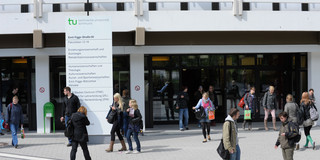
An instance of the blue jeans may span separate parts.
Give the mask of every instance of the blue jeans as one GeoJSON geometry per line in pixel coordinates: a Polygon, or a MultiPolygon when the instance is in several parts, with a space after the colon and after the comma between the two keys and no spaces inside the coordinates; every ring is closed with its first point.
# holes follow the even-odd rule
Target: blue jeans
{"type": "Polygon", "coordinates": [[[127,136],[126,134],[128,144],[129,146],[129,150],[132,151],[133,151],[132,143],[131,139],[131,135],[133,132],[133,136],[137,146],[137,151],[139,151],[140,153],[141,149],[140,142],[138,136],[139,132],[134,132],[130,127],[127,132],[127,136]]]}
{"type": "Polygon", "coordinates": [[[126,112],[124,112],[123,117],[123,131],[125,137],[128,129],[128,113],[126,112]]]}
{"type": "Polygon", "coordinates": [[[180,109],[179,110],[179,125],[180,129],[183,129],[184,127],[188,127],[188,120],[189,116],[188,112],[188,108],[182,108],[180,109]],[[182,122],[183,120],[183,116],[184,118],[184,123],[182,122]]]}
{"type": "MultiPolygon", "coordinates": [[[[67,128],[67,123],[70,118],[69,116],[65,116],[65,125],[67,128]]],[[[73,143],[72,142],[72,139],[70,138],[68,138],[69,144],[73,143]]]]}
{"type": "Polygon", "coordinates": [[[236,145],[236,152],[232,154],[230,154],[230,160],[240,160],[241,151],[239,145],[236,145]]]}
{"type": "Polygon", "coordinates": [[[11,124],[10,122],[10,128],[12,135],[12,144],[13,146],[17,146],[18,144],[17,132],[19,128],[19,125],[11,124]]]}

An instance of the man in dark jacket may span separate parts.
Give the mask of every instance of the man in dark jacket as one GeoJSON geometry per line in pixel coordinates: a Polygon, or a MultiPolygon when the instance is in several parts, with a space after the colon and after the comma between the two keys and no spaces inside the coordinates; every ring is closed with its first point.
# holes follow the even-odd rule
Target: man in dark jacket
{"type": "Polygon", "coordinates": [[[184,87],[182,92],[180,92],[177,96],[177,103],[176,109],[179,109],[179,123],[180,131],[183,131],[185,126],[186,130],[190,129],[188,127],[189,112],[188,114],[188,105],[189,97],[187,91],[188,93],[188,87],[184,87]],[[184,116],[184,123],[182,122],[183,118],[184,116]]]}
{"type": "MultiPolygon", "coordinates": [[[[72,93],[71,92],[71,88],[69,87],[65,87],[64,90],[64,94],[65,96],[63,105],[61,118],[60,119],[62,123],[64,119],[65,120],[65,124],[67,128],[67,123],[73,113],[77,112],[77,111],[80,106],[80,102],[78,97],[72,93]]],[[[73,145],[70,143],[72,142],[71,138],[68,138],[69,142],[67,145],[68,147],[73,145]]]]}
{"type": "Polygon", "coordinates": [[[86,160],[91,160],[91,159],[87,145],[88,140],[89,141],[88,137],[88,133],[86,127],[88,125],[90,125],[90,123],[86,115],[87,115],[87,110],[85,107],[81,106],[76,113],[72,114],[71,118],[73,126],[74,126],[74,133],[72,139],[72,149],[70,154],[70,158],[71,160],[75,160],[76,156],[77,149],[79,143],[82,149],[86,160]]]}

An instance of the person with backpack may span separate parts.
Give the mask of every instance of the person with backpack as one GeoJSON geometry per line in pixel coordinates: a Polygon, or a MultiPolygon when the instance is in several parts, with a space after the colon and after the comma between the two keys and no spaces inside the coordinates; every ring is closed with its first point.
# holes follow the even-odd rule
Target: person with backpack
{"type": "Polygon", "coordinates": [[[228,160],[240,160],[241,155],[241,151],[239,145],[238,129],[237,124],[236,122],[240,115],[240,111],[239,110],[235,108],[231,108],[229,114],[225,120],[224,124],[223,125],[223,130],[222,132],[223,136],[223,140],[224,148],[229,151],[230,157],[230,159],[228,160]]]}
{"type": "Polygon", "coordinates": [[[86,160],[91,160],[91,159],[88,148],[87,143],[89,141],[88,134],[86,126],[91,124],[87,117],[87,109],[83,106],[81,106],[76,113],[73,113],[71,117],[71,122],[73,126],[74,132],[73,130],[72,143],[72,148],[70,154],[70,158],[71,160],[75,160],[76,158],[76,154],[79,143],[81,147],[82,148],[85,159],[86,160]]]}
{"type": "MultiPolygon", "coordinates": [[[[250,90],[250,92],[245,94],[244,99],[245,104],[245,108],[243,109],[247,110],[251,110],[251,115],[253,115],[256,112],[258,112],[257,105],[257,99],[255,95],[255,87],[251,87],[250,90]]],[[[244,120],[243,125],[242,125],[244,130],[246,125],[248,122],[248,128],[251,132],[252,128],[252,119],[250,120],[244,120]]],[[[251,116],[251,117],[252,118],[253,116],[251,116]]]]}
{"type": "Polygon", "coordinates": [[[207,142],[207,137],[209,141],[210,139],[211,141],[210,132],[210,126],[211,120],[209,120],[208,112],[210,111],[214,111],[215,109],[215,107],[209,97],[209,94],[206,92],[202,94],[202,99],[200,99],[195,107],[193,107],[194,111],[195,109],[199,109],[201,107],[203,108],[206,116],[204,118],[200,119],[200,122],[202,127],[202,131],[204,138],[203,143],[207,142]],[[206,134],[206,130],[207,128],[207,132],[206,134]]]}
{"type": "Polygon", "coordinates": [[[12,146],[14,146],[17,150],[18,146],[18,142],[17,133],[19,128],[19,124],[20,124],[22,129],[23,127],[23,113],[22,108],[20,104],[18,104],[19,98],[18,100],[18,96],[14,96],[12,100],[12,103],[9,104],[6,111],[6,115],[5,122],[6,120],[6,125],[9,125],[10,127],[11,132],[12,136],[12,146]]]}
{"type": "Polygon", "coordinates": [[[265,130],[267,131],[269,130],[267,124],[269,114],[271,113],[272,117],[273,129],[275,131],[277,130],[276,125],[276,120],[275,111],[278,107],[277,99],[276,98],[276,94],[274,93],[274,89],[275,90],[273,86],[269,86],[269,91],[265,93],[263,100],[263,104],[262,104],[264,108],[265,112],[264,123],[265,130]]]}
{"type": "Polygon", "coordinates": [[[104,151],[109,152],[113,152],[113,148],[115,139],[115,134],[117,134],[122,146],[122,148],[117,151],[125,151],[127,150],[123,137],[120,132],[121,126],[122,128],[123,112],[123,104],[121,96],[119,93],[115,93],[117,94],[114,94],[114,102],[106,118],[108,122],[109,114],[110,116],[111,112],[116,112],[114,119],[112,123],[112,128],[110,132],[111,136],[111,139],[109,147],[104,151]]]}
{"type": "Polygon", "coordinates": [[[315,143],[311,137],[310,135],[310,131],[312,127],[314,124],[313,120],[311,118],[310,113],[310,109],[313,105],[312,101],[309,98],[308,92],[303,92],[302,96],[301,96],[302,98],[300,102],[300,106],[303,110],[304,116],[304,120],[303,125],[306,138],[306,144],[303,146],[306,148],[308,148],[309,141],[312,145],[313,149],[315,149],[315,143]]]}
{"type": "Polygon", "coordinates": [[[310,88],[312,89],[309,89],[309,98],[314,104],[316,101],[314,94],[314,89],[310,88]]]}
{"type": "Polygon", "coordinates": [[[281,145],[283,158],[285,160],[293,160],[294,150],[295,143],[294,138],[294,137],[298,136],[298,132],[295,128],[293,122],[289,121],[288,118],[288,114],[285,112],[281,112],[279,115],[280,121],[281,119],[282,124],[280,128],[279,135],[274,148],[277,149],[279,145],[281,145]]]}
{"type": "Polygon", "coordinates": [[[129,147],[129,149],[126,153],[126,154],[137,153],[141,153],[141,148],[140,141],[138,137],[139,133],[141,128],[142,116],[138,107],[136,100],[132,99],[129,102],[130,109],[129,107],[126,111],[128,112],[129,118],[129,125],[128,130],[126,136],[129,147]],[[135,152],[133,152],[131,137],[132,133],[137,146],[137,151],[135,152]]]}
{"type": "MultiPolygon", "coordinates": [[[[297,105],[294,101],[293,103],[293,96],[290,94],[288,94],[286,98],[286,102],[287,102],[284,107],[284,113],[285,111],[288,115],[288,121],[295,122],[293,123],[298,123],[298,117],[299,117],[301,116],[297,114],[301,114],[299,112],[299,108],[298,103],[297,105]]],[[[300,147],[298,142],[296,145],[296,150],[299,150],[300,147]]]]}

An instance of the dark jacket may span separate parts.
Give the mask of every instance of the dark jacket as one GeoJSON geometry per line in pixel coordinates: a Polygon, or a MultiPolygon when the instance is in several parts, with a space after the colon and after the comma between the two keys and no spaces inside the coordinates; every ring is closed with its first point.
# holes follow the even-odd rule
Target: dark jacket
{"type": "Polygon", "coordinates": [[[181,107],[181,109],[186,108],[188,108],[188,105],[189,97],[187,92],[182,92],[184,91],[180,92],[177,96],[177,100],[176,104],[177,102],[177,108],[178,106],[180,110],[181,107]],[[182,94],[184,97],[185,98],[181,98],[182,94]]]}
{"type": "Polygon", "coordinates": [[[23,113],[22,108],[20,104],[17,104],[10,103],[7,107],[6,112],[6,114],[5,121],[10,123],[11,124],[20,125],[18,124],[23,124],[23,113]],[[9,116],[9,112],[11,112],[10,117],[9,116]],[[11,105],[11,104],[12,104],[12,108],[11,105]]]}
{"type": "Polygon", "coordinates": [[[134,117],[130,117],[129,115],[129,125],[135,126],[140,125],[140,121],[142,120],[142,116],[139,109],[138,109],[134,111],[134,117]]]}
{"type": "Polygon", "coordinates": [[[298,134],[294,132],[290,132],[291,129],[291,131],[293,130],[292,127],[289,131],[289,122],[288,120],[283,123],[282,124],[279,131],[279,136],[277,140],[276,145],[277,146],[281,145],[281,148],[286,149],[293,148],[295,144],[293,140],[289,139],[292,138],[298,134]],[[285,136],[280,135],[283,133],[285,133],[285,136]]]}
{"type": "Polygon", "coordinates": [[[279,108],[278,107],[278,105],[275,92],[272,94],[270,92],[266,92],[263,99],[263,107],[271,110],[279,108]]]}
{"type": "Polygon", "coordinates": [[[211,92],[209,92],[209,97],[210,99],[213,103],[215,107],[218,107],[218,100],[217,95],[215,91],[211,92]]]}
{"type": "Polygon", "coordinates": [[[80,103],[79,99],[76,95],[72,94],[69,100],[67,96],[64,99],[64,101],[62,111],[62,116],[63,118],[66,114],[66,116],[70,116],[74,113],[77,112],[78,108],[80,107],[80,103]]]}
{"type": "Polygon", "coordinates": [[[245,105],[248,105],[249,109],[255,111],[257,108],[257,99],[254,93],[253,95],[249,92],[250,93],[246,93],[244,99],[245,105]]]}
{"type": "Polygon", "coordinates": [[[74,126],[74,135],[72,139],[79,142],[87,142],[89,141],[88,136],[88,134],[86,126],[89,125],[90,125],[90,121],[88,120],[87,116],[82,113],[78,112],[75,113],[71,115],[73,116],[71,117],[73,126],[74,126]]]}
{"type": "Polygon", "coordinates": [[[129,97],[122,97],[123,105],[123,111],[126,112],[126,111],[129,107],[129,102],[131,98],[129,97]]]}
{"type": "Polygon", "coordinates": [[[141,128],[140,123],[142,122],[141,119],[142,121],[142,116],[139,109],[138,109],[134,111],[134,117],[130,117],[129,115],[129,123],[128,128],[136,132],[139,132],[140,130],[140,126],[141,128]]]}
{"type": "MultiPolygon", "coordinates": [[[[117,113],[117,118],[116,116],[115,121],[117,121],[116,123],[114,122],[112,123],[120,126],[123,126],[123,113],[120,108],[119,103],[115,102],[112,106],[115,106],[116,109],[115,110],[117,113]]],[[[111,107],[108,113],[106,118],[108,118],[108,117],[112,110],[112,109],[111,107]]]]}

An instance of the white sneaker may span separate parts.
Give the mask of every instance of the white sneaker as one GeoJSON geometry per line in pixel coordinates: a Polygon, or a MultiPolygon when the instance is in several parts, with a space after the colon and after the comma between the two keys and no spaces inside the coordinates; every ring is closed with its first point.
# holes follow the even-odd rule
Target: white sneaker
{"type": "Polygon", "coordinates": [[[133,151],[133,154],[138,154],[142,152],[137,151],[133,151]]]}
{"type": "Polygon", "coordinates": [[[129,150],[124,153],[128,154],[132,154],[134,152],[129,150]]]}

